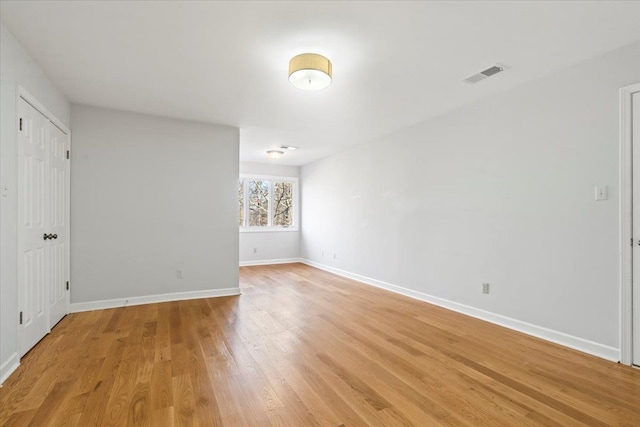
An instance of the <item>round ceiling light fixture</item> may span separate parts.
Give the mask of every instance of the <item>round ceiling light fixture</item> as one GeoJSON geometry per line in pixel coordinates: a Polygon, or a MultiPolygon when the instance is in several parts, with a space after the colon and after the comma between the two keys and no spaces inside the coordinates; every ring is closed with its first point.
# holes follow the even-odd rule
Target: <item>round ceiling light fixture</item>
{"type": "Polygon", "coordinates": [[[284,152],[283,151],[275,150],[269,150],[266,152],[268,157],[271,159],[279,159],[283,156],[284,152]]]}
{"type": "Polygon", "coordinates": [[[321,55],[312,53],[303,53],[292,58],[289,63],[289,80],[292,85],[299,89],[312,91],[324,89],[330,85],[332,78],[332,65],[329,59],[321,55]]]}

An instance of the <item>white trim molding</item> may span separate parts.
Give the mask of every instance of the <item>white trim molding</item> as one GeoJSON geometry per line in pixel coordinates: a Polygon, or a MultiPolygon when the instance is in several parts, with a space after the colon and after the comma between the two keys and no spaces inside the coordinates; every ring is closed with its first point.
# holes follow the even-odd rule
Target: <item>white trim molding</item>
{"type": "Polygon", "coordinates": [[[0,365],[0,385],[3,384],[6,379],[19,367],[20,363],[19,356],[18,358],[18,353],[13,353],[7,360],[0,365]]]}
{"type": "MultiPolygon", "coordinates": [[[[633,298],[632,291],[633,283],[632,273],[633,255],[632,246],[633,242],[632,215],[633,200],[632,195],[632,123],[632,94],[640,91],[640,82],[632,85],[621,88],[619,92],[620,104],[620,144],[619,148],[620,160],[620,175],[619,179],[620,195],[620,307],[620,363],[627,365],[632,365],[632,341],[633,337],[632,324],[632,308],[633,298]]],[[[639,239],[640,235],[634,238],[639,239]]]]}
{"type": "Polygon", "coordinates": [[[619,349],[560,332],[487,311],[442,298],[430,295],[381,281],[318,263],[303,258],[301,262],[310,266],[369,285],[383,289],[412,298],[448,309],[466,315],[486,321],[567,347],[615,362],[619,361],[619,349]]]}
{"type": "Polygon", "coordinates": [[[269,265],[298,263],[303,261],[299,258],[286,258],[284,259],[258,260],[244,261],[240,261],[239,265],[240,267],[251,266],[269,265]]]}
{"type": "Polygon", "coordinates": [[[54,115],[21,85],[17,85],[16,91],[17,93],[17,98],[22,98],[33,107],[37,110],[63,132],[70,137],[71,133],[69,128],[60,120],[54,115]]]}
{"type": "Polygon", "coordinates": [[[288,227],[278,226],[269,226],[259,227],[243,227],[238,231],[241,233],[262,233],[283,232],[300,232],[299,228],[288,227]]]}
{"type": "Polygon", "coordinates": [[[236,296],[241,294],[240,287],[236,288],[231,288],[181,292],[124,298],[76,303],[71,303],[71,313],[129,306],[140,305],[154,303],[206,298],[232,296],[236,296]]]}

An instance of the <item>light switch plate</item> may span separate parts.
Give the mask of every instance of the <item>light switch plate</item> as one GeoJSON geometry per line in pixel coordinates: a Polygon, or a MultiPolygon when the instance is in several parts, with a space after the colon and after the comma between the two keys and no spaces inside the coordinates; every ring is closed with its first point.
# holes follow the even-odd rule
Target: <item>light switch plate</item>
{"type": "Polygon", "coordinates": [[[595,200],[598,201],[603,201],[608,199],[608,190],[607,186],[596,186],[595,189],[595,200]]]}

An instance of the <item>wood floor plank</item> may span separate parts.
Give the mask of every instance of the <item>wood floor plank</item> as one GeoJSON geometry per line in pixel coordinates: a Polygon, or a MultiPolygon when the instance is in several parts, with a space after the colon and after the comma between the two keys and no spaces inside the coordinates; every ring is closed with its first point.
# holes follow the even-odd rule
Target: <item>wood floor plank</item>
{"type": "Polygon", "coordinates": [[[153,409],[151,413],[151,425],[154,427],[174,427],[174,410],[173,406],[157,409],[153,409]]]}
{"type": "Polygon", "coordinates": [[[41,426],[46,424],[57,416],[56,412],[62,408],[64,400],[65,400],[72,385],[73,381],[66,381],[62,382],[56,383],[42,404],[37,411],[28,426],[41,426]]]}
{"type": "Polygon", "coordinates": [[[8,417],[0,418],[3,427],[19,427],[28,426],[30,422],[33,418],[38,410],[37,408],[28,410],[15,412],[8,417]]]}
{"type": "Polygon", "coordinates": [[[174,400],[174,424],[179,427],[195,425],[194,415],[195,407],[193,387],[191,383],[191,379],[189,374],[181,374],[183,375],[174,376],[172,381],[174,400]]]}
{"type": "Polygon", "coordinates": [[[69,314],[21,360],[21,365],[0,389],[0,426],[230,426],[234,427],[273,426],[520,426],[640,426],[640,371],[616,364],[457,313],[359,283],[300,264],[240,268],[242,296],[182,301],[69,314]]]}

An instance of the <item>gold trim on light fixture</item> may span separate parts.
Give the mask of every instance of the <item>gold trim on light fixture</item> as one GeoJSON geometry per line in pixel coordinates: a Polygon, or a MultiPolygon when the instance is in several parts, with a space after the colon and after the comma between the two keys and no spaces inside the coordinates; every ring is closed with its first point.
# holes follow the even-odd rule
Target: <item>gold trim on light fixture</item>
{"type": "Polygon", "coordinates": [[[322,55],[311,53],[303,53],[292,58],[289,63],[289,80],[292,85],[300,89],[307,90],[318,90],[323,89],[330,85],[332,78],[332,65],[330,60],[322,55]]]}
{"type": "Polygon", "coordinates": [[[275,150],[269,150],[266,152],[268,157],[271,159],[279,159],[283,156],[284,152],[283,151],[275,150]]]}

